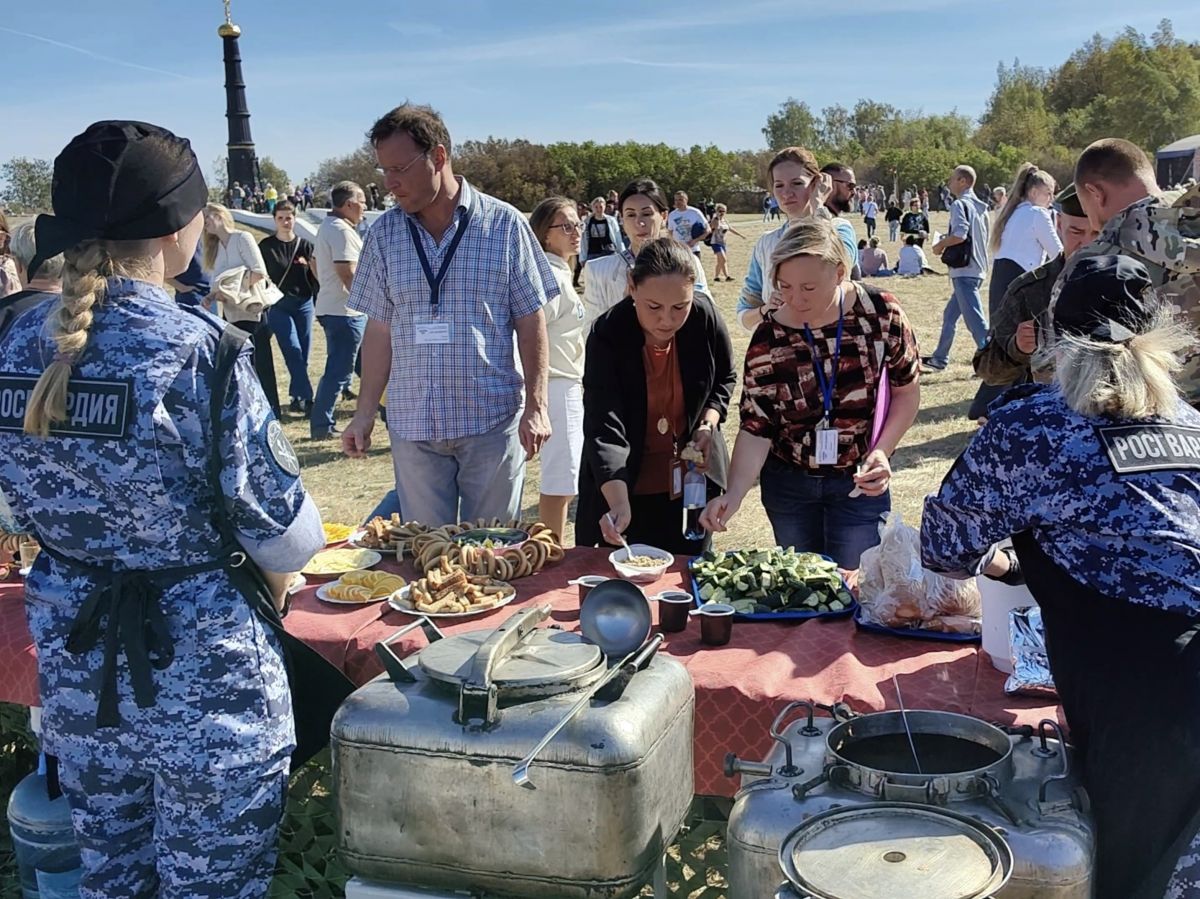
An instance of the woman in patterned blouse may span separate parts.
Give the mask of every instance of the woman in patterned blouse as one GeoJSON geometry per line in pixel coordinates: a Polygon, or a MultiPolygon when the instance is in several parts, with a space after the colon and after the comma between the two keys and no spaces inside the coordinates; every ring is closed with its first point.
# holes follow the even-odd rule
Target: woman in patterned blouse
{"type": "Polygon", "coordinates": [[[857,569],[861,553],[879,542],[878,523],[890,509],[890,457],[914,420],[919,406],[919,349],[906,317],[893,295],[847,279],[851,264],[843,243],[829,221],[814,218],[800,221],[786,232],[770,258],[770,276],[784,303],[756,329],[746,356],[740,425],[726,493],[710,502],[701,521],[708,530],[723,532],[761,473],[761,498],[779,545],[830,555],[842,568],[857,569]],[[890,382],[890,406],[880,428],[873,434],[873,420],[885,368],[890,382]]]}

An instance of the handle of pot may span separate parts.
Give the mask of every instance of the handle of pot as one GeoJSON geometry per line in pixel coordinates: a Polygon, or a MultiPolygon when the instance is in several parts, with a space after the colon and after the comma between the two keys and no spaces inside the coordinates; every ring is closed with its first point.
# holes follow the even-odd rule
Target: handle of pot
{"type": "Polygon", "coordinates": [[[926,804],[937,804],[944,797],[945,792],[937,787],[937,778],[932,778],[920,785],[914,785],[895,783],[885,778],[879,785],[879,798],[885,801],[893,801],[926,804]]]}
{"type": "Polygon", "coordinates": [[[1038,725],[1038,733],[1042,748],[1046,748],[1046,733],[1048,729],[1053,731],[1059,743],[1061,752],[1063,765],[1060,773],[1048,776],[1040,785],[1038,794],[1039,802],[1046,803],[1047,789],[1051,782],[1058,781],[1065,781],[1070,773],[1070,767],[1068,755],[1066,749],[1066,743],[1061,729],[1056,721],[1049,719],[1042,719],[1038,725]]]}
{"type": "Polygon", "coordinates": [[[421,617],[416,620],[400,628],[395,634],[376,644],[375,650],[391,680],[396,683],[414,683],[416,679],[409,670],[408,664],[395,653],[390,644],[417,628],[422,628],[429,643],[437,642],[445,636],[428,617],[421,617]]]}
{"type": "Polygon", "coordinates": [[[794,765],[792,745],[784,733],[784,725],[793,711],[800,708],[807,709],[807,723],[798,733],[803,736],[808,737],[820,736],[820,732],[814,725],[814,704],[810,701],[794,701],[785,706],[773,721],[769,731],[770,737],[783,746],[785,753],[785,764],[779,770],[780,775],[786,777],[795,777],[799,772],[794,765]]]}

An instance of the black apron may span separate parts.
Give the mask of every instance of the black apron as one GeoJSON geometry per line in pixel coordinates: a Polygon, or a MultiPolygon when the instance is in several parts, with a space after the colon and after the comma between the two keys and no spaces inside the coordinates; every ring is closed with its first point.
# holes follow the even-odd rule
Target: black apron
{"type": "Polygon", "coordinates": [[[1187,849],[1200,823],[1200,630],[1200,622],[1185,616],[1107,596],[1076,581],[1047,556],[1029,531],[1012,537],[1029,589],[1041,607],[1049,661],[1073,741],[1079,752],[1096,827],[1095,899],[1161,899],[1181,852],[1187,849]]]}
{"type": "MultiPolygon", "coordinates": [[[[241,549],[223,497],[217,496],[213,520],[222,542],[211,562],[151,570],[113,569],[90,565],[62,554],[42,540],[43,550],[51,559],[86,572],[97,585],[82,601],[65,646],[72,653],[88,652],[104,641],[104,656],[97,712],[97,728],[118,726],[117,656],[124,649],[135,700],[142,709],[154,705],[155,693],[151,669],[165,670],[173,662],[174,650],[159,601],[166,587],[202,572],[224,570],[254,612],[278,637],[289,679],[297,744],[292,756],[293,772],[328,744],[332,719],[342,702],[355,690],[355,684],[317,652],[285,630],[260,567],[241,549]]],[[[220,485],[221,464],[220,449],[226,437],[221,412],[231,384],[234,366],[248,335],[239,329],[226,326],[218,343],[211,401],[211,438],[208,466],[210,484],[220,485]]]]}

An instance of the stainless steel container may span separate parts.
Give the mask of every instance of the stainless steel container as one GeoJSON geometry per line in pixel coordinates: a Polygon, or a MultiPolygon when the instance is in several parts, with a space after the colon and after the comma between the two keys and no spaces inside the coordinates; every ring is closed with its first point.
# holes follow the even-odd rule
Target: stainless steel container
{"type": "MultiPolygon", "coordinates": [[[[899,711],[855,716],[843,703],[825,710],[835,717],[816,717],[811,703],[801,702],[788,705],[775,720],[770,733],[777,743],[762,763],[748,763],[728,756],[726,773],[743,777],[728,824],[730,899],[755,899],[774,895],[782,880],[780,852],[785,840],[802,824],[830,810],[897,802],[943,808],[974,820],[996,832],[1010,848],[1013,861],[1007,884],[993,894],[998,899],[1088,899],[1091,895],[1094,841],[1085,795],[1070,765],[1070,754],[1054,722],[1044,721],[1035,735],[1010,735],[977,719],[950,713],[909,710],[907,717],[923,772],[918,774],[899,711]],[[799,710],[807,714],[788,724],[799,710]]],[[[919,899],[938,899],[925,890],[919,899]]]]}
{"type": "Polygon", "coordinates": [[[533,789],[514,785],[513,767],[607,670],[602,653],[576,635],[535,626],[550,613],[545,607],[520,611],[497,630],[475,632],[434,642],[412,659],[401,661],[380,644],[389,672],[361,688],[346,701],[332,724],[332,745],[341,852],[351,872],[369,881],[506,896],[605,899],[633,896],[652,876],[683,822],[693,794],[692,742],[694,690],[685,668],[673,659],[655,655],[645,669],[615,683],[620,696],[605,693],[573,719],[540,754],[530,773],[533,789]]]}

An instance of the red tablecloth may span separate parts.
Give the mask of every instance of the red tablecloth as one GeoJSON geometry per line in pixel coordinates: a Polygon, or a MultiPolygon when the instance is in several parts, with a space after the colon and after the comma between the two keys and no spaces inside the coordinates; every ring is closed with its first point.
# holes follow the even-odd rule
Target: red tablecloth
{"type": "MultiPolygon", "coordinates": [[[[1042,717],[1061,718],[1061,710],[1043,700],[1023,700],[1003,695],[1003,678],[977,646],[914,640],[860,632],[849,619],[792,623],[736,622],[729,646],[708,648],[699,641],[699,623],[693,620],[685,632],[668,635],[663,650],[689,669],[696,689],[695,788],[698,794],[732,796],[737,783],[723,775],[723,760],[727,751],[758,761],[770,747],[768,731],[772,719],[788,701],[810,698],[825,704],[844,699],[858,712],[898,707],[890,676],[897,674],[907,706],[965,713],[1003,724],[1036,724],[1042,717]]],[[[286,623],[290,631],[315,647],[359,683],[383,671],[373,646],[414,618],[381,604],[359,609],[319,603],[312,588],[297,595],[286,623]]],[[[570,631],[578,628],[578,591],[566,582],[584,574],[612,575],[605,549],[570,549],[565,560],[534,576],[516,581],[519,598],[508,606],[474,618],[437,621],[447,634],[498,626],[513,610],[542,601],[554,606],[553,621],[570,631]]],[[[644,588],[649,595],[686,584],[682,561],[659,581],[644,588]]],[[[392,645],[400,655],[418,650],[426,641],[418,628],[392,645]]]]}
{"type": "Polygon", "coordinates": [[[36,655],[25,614],[23,581],[13,574],[12,580],[0,582],[0,701],[19,703],[28,706],[37,704],[38,692],[36,655]]]}
{"type": "MultiPolygon", "coordinates": [[[[795,623],[737,622],[729,646],[709,648],[699,642],[699,623],[693,620],[684,633],[668,635],[663,650],[687,666],[696,688],[695,787],[697,794],[732,796],[737,783],[723,776],[723,758],[728,751],[756,761],[769,749],[768,725],[784,704],[796,699],[813,699],[824,704],[844,699],[858,712],[898,707],[890,676],[897,674],[907,706],[965,713],[1002,724],[1035,724],[1043,717],[1062,719],[1061,709],[1044,701],[1005,697],[1003,677],[976,646],[914,640],[859,632],[850,620],[795,623]]],[[[316,581],[295,596],[286,626],[360,684],[383,671],[373,647],[414,618],[380,603],[364,607],[326,604],[316,600],[316,581]]],[[[578,592],[567,581],[583,574],[613,574],[604,549],[572,549],[564,561],[532,577],[516,581],[519,598],[508,606],[465,620],[438,620],[439,627],[448,634],[498,626],[510,612],[539,601],[554,607],[552,621],[569,630],[578,628],[578,592]]],[[[19,596],[7,585],[0,587],[3,636],[0,640],[0,700],[34,704],[37,698],[33,656],[19,596]]],[[[682,562],[645,590],[648,594],[685,585],[682,562]]],[[[403,656],[425,646],[425,636],[417,628],[392,646],[403,656]]],[[[412,577],[410,565],[398,570],[412,577]]]]}

